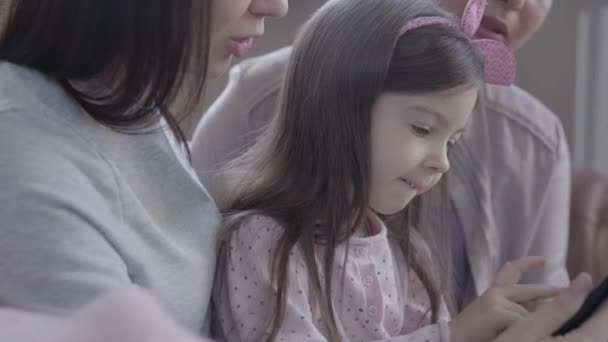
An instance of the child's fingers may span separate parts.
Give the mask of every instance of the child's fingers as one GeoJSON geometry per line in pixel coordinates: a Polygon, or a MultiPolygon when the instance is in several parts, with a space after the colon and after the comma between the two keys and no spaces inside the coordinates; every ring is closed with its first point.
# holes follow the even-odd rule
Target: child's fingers
{"type": "Polygon", "coordinates": [[[513,285],[518,283],[523,275],[524,274],[530,271],[544,266],[545,262],[545,258],[537,256],[527,256],[505,264],[501,269],[497,275],[495,282],[496,285],[503,286],[513,285]]]}
{"type": "Polygon", "coordinates": [[[529,312],[526,308],[519,304],[518,303],[507,300],[506,300],[500,305],[502,305],[504,309],[517,315],[518,315],[518,317],[522,318],[528,315],[530,313],[529,312]]]}
{"type": "Polygon", "coordinates": [[[556,297],[559,293],[559,289],[551,286],[536,284],[514,285],[503,288],[502,291],[505,298],[513,302],[520,303],[525,303],[533,301],[542,300],[548,299],[556,297]]]}
{"type": "Polygon", "coordinates": [[[499,320],[496,325],[497,329],[497,334],[503,331],[513,325],[528,315],[520,311],[515,308],[511,308],[503,307],[499,313],[497,317],[499,320]]]}

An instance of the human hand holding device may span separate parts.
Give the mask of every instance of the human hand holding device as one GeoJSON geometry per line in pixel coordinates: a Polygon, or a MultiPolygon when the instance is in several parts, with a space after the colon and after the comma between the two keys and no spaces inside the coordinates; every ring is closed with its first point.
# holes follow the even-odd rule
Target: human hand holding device
{"type": "Polygon", "coordinates": [[[491,341],[516,322],[529,315],[529,311],[525,307],[530,303],[534,303],[555,297],[559,293],[557,288],[541,284],[518,284],[522,276],[529,271],[542,267],[545,263],[545,258],[531,256],[521,258],[512,262],[507,263],[499,272],[495,280],[494,285],[468,306],[450,322],[451,341],[456,342],[483,341],[491,341]]]}
{"type": "Polygon", "coordinates": [[[546,303],[537,311],[530,314],[524,319],[520,320],[509,328],[492,342],[604,342],[608,341],[608,305],[602,305],[590,318],[577,328],[562,336],[551,336],[581,308],[583,303],[589,295],[593,287],[591,277],[587,274],[581,274],[574,280],[569,288],[561,290],[556,300],[546,303]]]}
{"type": "MultiPolygon", "coordinates": [[[[608,296],[608,277],[606,277],[599,286],[596,287],[587,297],[580,308],[570,319],[554,332],[552,336],[562,336],[567,334],[573,330],[578,328],[597,312],[598,309],[605,303],[608,296]]],[[[607,320],[606,324],[608,324],[607,320]]]]}

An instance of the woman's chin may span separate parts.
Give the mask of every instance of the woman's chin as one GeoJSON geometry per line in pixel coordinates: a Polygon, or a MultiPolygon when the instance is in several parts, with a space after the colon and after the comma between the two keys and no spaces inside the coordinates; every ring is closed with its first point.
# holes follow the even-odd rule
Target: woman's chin
{"type": "Polygon", "coordinates": [[[221,58],[213,58],[209,61],[207,73],[207,77],[210,79],[218,78],[226,74],[232,64],[232,55],[228,55],[227,57],[221,58]]]}

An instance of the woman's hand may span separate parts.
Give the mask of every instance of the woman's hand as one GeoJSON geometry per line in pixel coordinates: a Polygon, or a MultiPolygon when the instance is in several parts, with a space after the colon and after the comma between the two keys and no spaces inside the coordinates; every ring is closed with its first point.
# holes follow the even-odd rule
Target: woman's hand
{"type": "Polygon", "coordinates": [[[0,309],[0,341],[25,342],[104,342],[110,341],[119,342],[205,342],[187,332],[170,317],[152,297],[139,290],[123,290],[97,300],[69,316],[50,316],[7,309],[0,309]]]}
{"type": "Polygon", "coordinates": [[[570,288],[562,290],[555,301],[545,304],[537,311],[531,314],[524,320],[518,321],[497,338],[494,342],[511,342],[515,341],[523,342],[608,342],[608,306],[604,305],[591,318],[576,329],[565,336],[551,337],[551,334],[576,313],[592,289],[591,277],[587,274],[582,274],[571,284],[570,288]]]}
{"type": "Polygon", "coordinates": [[[525,305],[557,296],[559,289],[544,285],[519,285],[518,283],[525,272],[544,266],[544,257],[524,257],[506,265],[500,270],[493,286],[468,306],[450,322],[451,338],[452,342],[464,342],[477,341],[481,342],[492,341],[499,335],[513,324],[529,314],[525,305]]]}

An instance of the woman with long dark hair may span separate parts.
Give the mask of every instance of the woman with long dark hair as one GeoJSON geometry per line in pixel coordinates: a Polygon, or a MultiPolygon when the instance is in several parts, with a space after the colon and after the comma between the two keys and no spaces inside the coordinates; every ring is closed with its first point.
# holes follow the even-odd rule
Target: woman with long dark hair
{"type": "Polygon", "coordinates": [[[208,307],[215,265],[216,241],[220,220],[215,205],[191,169],[187,143],[177,123],[199,103],[206,79],[226,72],[232,57],[245,54],[255,38],[264,32],[264,18],[285,15],[288,0],[52,0],[11,0],[2,7],[3,34],[0,40],[0,284],[0,306],[44,313],[70,313],[108,291],[128,287],[145,288],[184,327],[193,333],[207,335],[208,307]]]}

